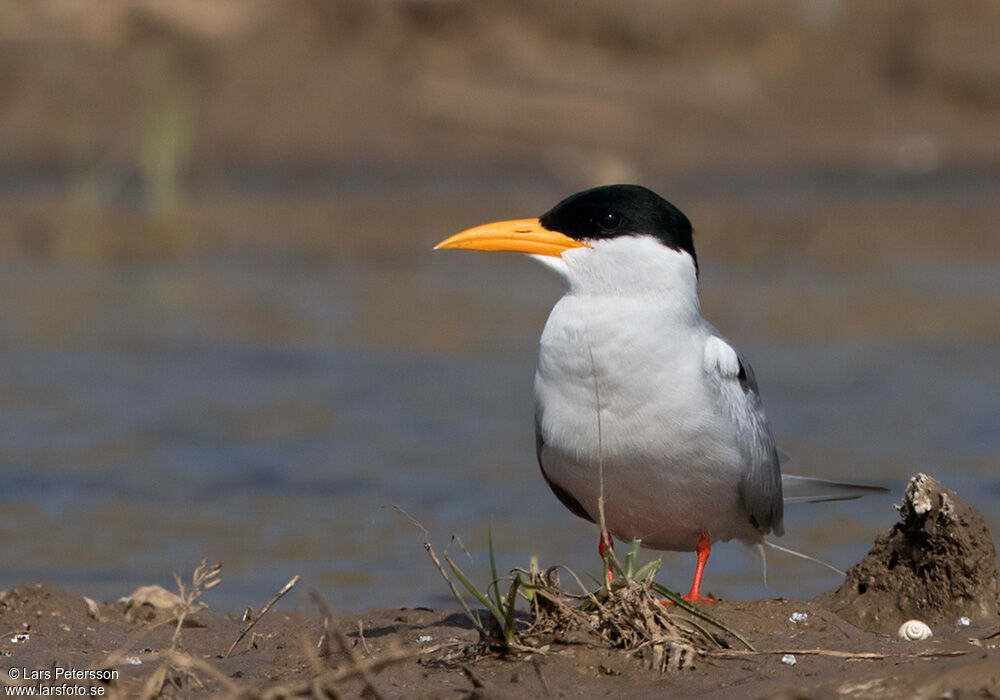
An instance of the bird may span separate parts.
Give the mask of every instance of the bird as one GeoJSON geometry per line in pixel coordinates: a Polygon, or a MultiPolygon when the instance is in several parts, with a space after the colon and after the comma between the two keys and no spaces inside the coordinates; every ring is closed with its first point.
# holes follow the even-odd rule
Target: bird
{"type": "MultiPolygon", "coordinates": [[[[542,476],[559,501],[575,515],[601,525],[603,533],[624,542],[639,540],[646,549],[696,552],[697,563],[686,601],[707,602],[715,599],[701,596],[702,577],[714,542],[736,540],[761,546],[766,535],[783,535],[783,505],[789,502],[851,499],[887,489],[785,474],[752,366],[736,347],[701,315],[698,293],[699,266],[691,222],[679,209],[653,191],[637,184],[599,186],[568,196],[541,216],[479,225],[442,240],[435,248],[525,253],[560,276],[565,291],[554,306],[542,331],[534,382],[536,453],[542,476]]],[[[598,545],[602,556],[611,545],[602,535],[598,545]]]]}

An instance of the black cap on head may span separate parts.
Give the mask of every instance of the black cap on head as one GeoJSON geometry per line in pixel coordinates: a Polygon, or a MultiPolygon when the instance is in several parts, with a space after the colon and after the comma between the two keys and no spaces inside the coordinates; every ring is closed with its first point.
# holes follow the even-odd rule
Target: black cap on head
{"type": "Polygon", "coordinates": [[[591,241],[631,235],[648,235],[656,238],[665,245],[675,250],[687,252],[692,258],[697,270],[697,260],[693,243],[693,230],[687,217],[670,203],[649,189],[636,185],[609,185],[586,190],[566,198],[538,219],[543,227],[581,241],[591,241]]]}

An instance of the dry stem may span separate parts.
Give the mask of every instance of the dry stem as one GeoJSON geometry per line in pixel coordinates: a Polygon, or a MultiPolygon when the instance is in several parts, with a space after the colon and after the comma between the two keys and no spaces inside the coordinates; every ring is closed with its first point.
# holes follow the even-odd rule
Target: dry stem
{"type": "Polygon", "coordinates": [[[279,600],[287,594],[297,583],[300,580],[301,576],[297,574],[287,582],[277,594],[264,605],[259,614],[255,616],[246,624],[228,650],[223,658],[229,658],[237,646],[253,628],[279,600]]]}

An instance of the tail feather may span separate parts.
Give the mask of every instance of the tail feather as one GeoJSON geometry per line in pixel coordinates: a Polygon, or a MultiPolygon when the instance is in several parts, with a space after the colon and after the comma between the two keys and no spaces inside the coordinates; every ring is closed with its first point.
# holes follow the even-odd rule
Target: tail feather
{"type": "Polygon", "coordinates": [[[832,481],[811,477],[782,474],[782,485],[783,499],[785,503],[808,502],[818,502],[855,499],[869,494],[888,493],[888,489],[879,486],[863,485],[832,481]]]}

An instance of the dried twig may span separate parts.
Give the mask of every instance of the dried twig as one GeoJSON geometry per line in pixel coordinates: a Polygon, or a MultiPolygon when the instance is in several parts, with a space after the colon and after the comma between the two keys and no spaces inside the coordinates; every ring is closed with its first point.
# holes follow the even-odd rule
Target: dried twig
{"type": "Polygon", "coordinates": [[[331,670],[322,674],[311,680],[293,682],[273,687],[261,693],[262,698],[285,698],[294,696],[339,697],[340,694],[336,687],[338,683],[355,678],[365,673],[376,673],[389,666],[416,658],[415,654],[396,649],[375,659],[360,662],[357,666],[352,666],[345,669],[331,670]],[[314,693],[314,689],[321,692],[314,693]]]}
{"type": "Polygon", "coordinates": [[[271,608],[295,586],[301,577],[298,573],[292,579],[288,581],[276,595],[264,605],[260,612],[249,621],[243,628],[224,656],[224,658],[229,658],[237,646],[257,623],[262,619],[271,608]]]}
{"type": "Polygon", "coordinates": [[[749,656],[786,654],[797,655],[818,655],[849,659],[862,659],[877,660],[889,658],[915,658],[952,657],[966,655],[967,651],[960,650],[948,651],[929,651],[906,653],[853,652],[839,650],[817,649],[792,649],[787,650],[750,651],[738,650],[715,651],[705,652],[709,656],[724,658],[741,658],[749,656]]]}
{"type": "Polygon", "coordinates": [[[193,677],[195,676],[195,671],[200,671],[210,676],[224,688],[227,693],[234,694],[240,689],[229,677],[204,660],[191,655],[174,651],[165,653],[165,661],[173,668],[186,673],[193,677]]]}
{"type": "Polygon", "coordinates": [[[312,669],[313,675],[317,676],[323,673],[327,668],[322,659],[329,657],[329,650],[326,644],[326,632],[321,633],[320,639],[318,644],[314,644],[307,633],[304,625],[299,631],[298,637],[304,654],[312,669]]]}
{"type": "Polygon", "coordinates": [[[165,663],[161,663],[149,677],[144,684],[139,694],[140,700],[150,700],[160,694],[164,684],[167,682],[167,675],[170,667],[165,663]]]}
{"type": "Polygon", "coordinates": [[[178,574],[174,574],[180,602],[175,608],[176,625],[168,651],[160,655],[161,663],[145,682],[138,697],[148,700],[161,694],[165,685],[169,682],[179,683],[175,674],[183,674],[204,688],[194,671],[199,670],[209,673],[233,694],[237,690],[236,686],[220,672],[201,660],[178,651],[181,633],[186,617],[208,606],[199,600],[203,593],[221,584],[221,564],[208,564],[207,559],[203,559],[193,572],[190,587],[186,586],[178,574]]]}
{"type": "Polygon", "coordinates": [[[177,615],[177,621],[175,630],[170,646],[170,650],[176,650],[179,644],[181,630],[187,616],[207,607],[207,605],[199,600],[202,594],[221,583],[220,573],[222,564],[208,564],[207,559],[203,559],[195,569],[192,575],[192,583],[190,589],[186,587],[180,577],[174,572],[174,577],[181,601],[177,615]]]}
{"type": "Polygon", "coordinates": [[[363,624],[362,620],[358,618],[358,632],[361,643],[364,650],[368,657],[370,658],[374,657],[368,645],[364,635],[363,624]]]}
{"type": "Polygon", "coordinates": [[[532,664],[541,686],[546,697],[552,697],[552,693],[543,674],[539,660],[536,658],[532,658],[532,664]]]}
{"type": "Polygon", "coordinates": [[[592,346],[587,346],[592,369],[596,410],[598,450],[598,467],[599,485],[598,508],[602,558],[605,559],[604,572],[604,580],[605,588],[610,590],[612,574],[605,560],[611,559],[618,563],[614,553],[613,542],[606,526],[605,511],[605,491],[602,416],[599,386],[592,346]]]}
{"type": "Polygon", "coordinates": [[[314,602],[319,608],[324,618],[324,627],[326,632],[332,634],[339,646],[341,651],[348,659],[352,668],[356,669],[361,677],[370,696],[376,700],[382,700],[383,697],[375,685],[373,677],[361,658],[357,655],[349,640],[344,633],[333,621],[333,616],[324,599],[315,591],[310,591],[310,595],[314,602]]]}
{"type": "Polygon", "coordinates": [[[479,689],[485,688],[485,683],[471,668],[468,664],[461,664],[460,669],[472,684],[474,688],[479,689]]]}
{"type": "Polygon", "coordinates": [[[473,612],[466,602],[449,576],[430,543],[428,530],[421,523],[399,506],[394,504],[393,508],[409,520],[412,524],[423,532],[424,536],[424,548],[430,558],[449,587],[453,595],[462,607],[463,611],[478,629],[482,629],[482,624],[478,617],[473,612]]]}

